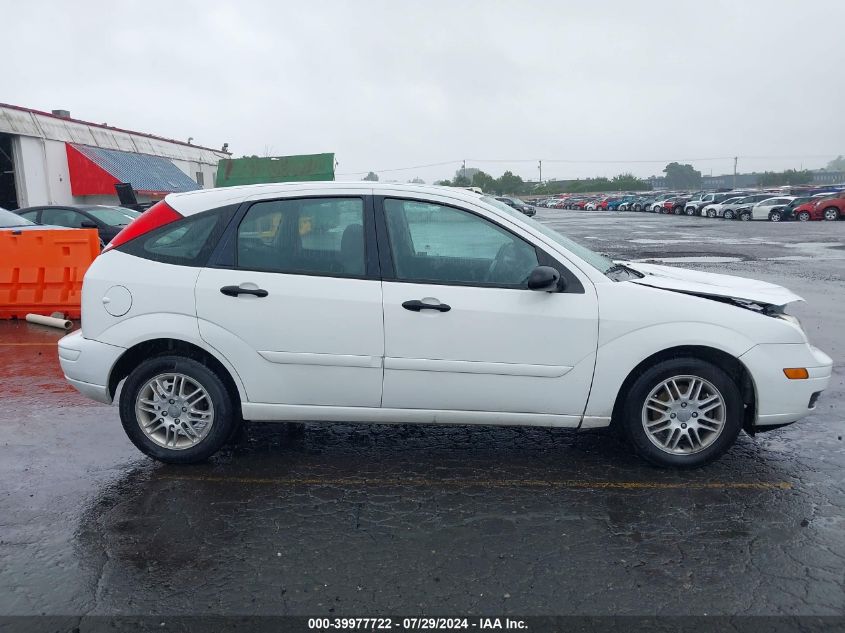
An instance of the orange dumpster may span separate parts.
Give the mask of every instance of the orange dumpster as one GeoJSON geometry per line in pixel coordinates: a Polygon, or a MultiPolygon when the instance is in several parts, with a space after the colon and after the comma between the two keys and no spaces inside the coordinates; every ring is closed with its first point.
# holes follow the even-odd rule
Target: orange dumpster
{"type": "Polygon", "coordinates": [[[80,317],[81,292],[84,273],[100,252],[98,233],[93,229],[51,229],[25,230],[9,229],[0,231],[0,319],[25,318],[27,313],[34,313],[48,315],[54,312],[61,312],[73,319],[80,317]]]}

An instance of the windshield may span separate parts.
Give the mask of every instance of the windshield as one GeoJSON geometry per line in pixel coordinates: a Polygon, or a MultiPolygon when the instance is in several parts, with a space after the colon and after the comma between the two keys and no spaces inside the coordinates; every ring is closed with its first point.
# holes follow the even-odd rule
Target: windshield
{"type": "Polygon", "coordinates": [[[491,197],[483,196],[481,201],[514,217],[518,218],[523,222],[527,223],[550,239],[586,262],[605,275],[615,264],[612,260],[585,247],[564,236],[545,225],[514,210],[509,206],[491,197]]]}
{"type": "Polygon", "coordinates": [[[9,228],[23,226],[30,226],[35,224],[35,223],[5,209],[0,209],[0,228],[9,228]]]}
{"type": "Polygon", "coordinates": [[[115,207],[101,206],[84,209],[87,213],[96,219],[110,226],[124,226],[129,224],[133,218],[121,209],[115,207]]]}

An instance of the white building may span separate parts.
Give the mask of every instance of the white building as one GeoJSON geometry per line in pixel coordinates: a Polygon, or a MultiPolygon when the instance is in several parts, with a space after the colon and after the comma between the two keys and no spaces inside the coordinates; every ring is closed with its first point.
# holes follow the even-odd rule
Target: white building
{"type": "Polygon", "coordinates": [[[229,153],[156,136],[70,118],[70,113],[58,110],[48,113],[12,105],[0,104],[0,207],[11,209],[46,204],[116,204],[118,199],[114,189],[115,182],[130,182],[140,202],[156,200],[171,192],[214,187],[219,159],[231,157],[229,153]]]}

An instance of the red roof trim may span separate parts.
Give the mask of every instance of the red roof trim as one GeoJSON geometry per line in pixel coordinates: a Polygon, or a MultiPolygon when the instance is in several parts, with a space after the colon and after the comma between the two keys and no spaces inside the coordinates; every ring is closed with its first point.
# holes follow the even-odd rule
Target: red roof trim
{"type": "Polygon", "coordinates": [[[188,143],[184,141],[177,140],[146,133],[139,132],[117,127],[100,124],[78,119],[58,116],[51,113],[34,109],[0,102],[0,108],[8,108],[20,111],[27,112],[60,120],[73,122],[103,129],[126,133],[167,142],[214,152],[224,153],[231,156],[231,152],[223,152],[220,150],[188,143]]]}

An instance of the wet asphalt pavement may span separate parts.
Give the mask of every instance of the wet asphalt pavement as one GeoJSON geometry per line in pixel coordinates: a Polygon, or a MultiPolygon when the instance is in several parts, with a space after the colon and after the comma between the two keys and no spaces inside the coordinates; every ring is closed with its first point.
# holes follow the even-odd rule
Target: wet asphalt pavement
{"type": "Polygon", "coordinates": [[[752,438],[744,434],[720,462],[693,472],[662,471],[644,464],[611,434],[535,428],[372,426],[307,424],[303,428],[251,423],[237,442],[207,464],[189,467],[162,466],[140,455],[125,437],[115,409],[88,401],[64,384],[56,357],[57,331],[17,322],[0,323],[0,615],[167,614],[451,615],[488,614],[702,614],[845,615],[845,223],[748,223],[628,213],[540,211],[539,218],[595,249],[622,259],[716,256],[723,259],[684,264],[696,269],[751,276],[786,285],[808,299],[790,310],[801,318],[811,340],[835,359],[834,377],[815,414],[792,426],[752,438]]]}

